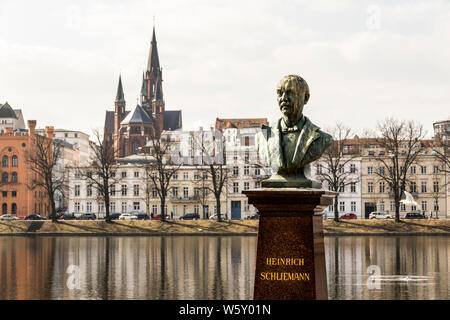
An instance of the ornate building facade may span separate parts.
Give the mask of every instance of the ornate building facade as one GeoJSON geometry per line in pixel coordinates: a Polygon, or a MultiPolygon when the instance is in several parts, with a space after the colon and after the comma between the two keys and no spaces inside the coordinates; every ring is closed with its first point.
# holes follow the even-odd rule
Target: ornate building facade
{"type": "Polygon", "coordinates": [[[158,138],[163,130],[176,130],[182,128],[182,119],[181,110],[170,111],[166,111],[162,83],[162,69],[160,65],[155,32],[154,27],[151,42],[147,68],[142,77],[142,85],[140,93],[140,102],[131,111],[126,111],[126,104],[121,77],[119,77],[119,82],[116,95],[114,111],[106,111],[104,131],[105,137],[113,142],[116,159],[134,154],[138,154],[147,143],[150,140],[154,137],[158,138]]]}

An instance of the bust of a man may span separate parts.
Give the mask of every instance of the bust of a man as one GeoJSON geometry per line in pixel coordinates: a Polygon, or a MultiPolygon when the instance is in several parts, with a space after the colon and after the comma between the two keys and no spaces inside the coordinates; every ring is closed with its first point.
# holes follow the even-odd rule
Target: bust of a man
{"type": "Polygon", "coordinates": [[[260,157],[268,163],[272,169],[272,175],[269,179],[262,181],[262,187],[300,187],[321,188],[321,183],[309,179],[309,164],[314,161],[320,158],[323,153],[332,143],[332,136],[322,131],[303,114],[304,105],[308,102],[310,95],[308,85],[304,79],[297,75],[289,75],[282,78],[277,85],[277,97],[278,103],[282,116],[270,126],[263,126],[261,134],[257,136],[257,144],[260,157]]]}

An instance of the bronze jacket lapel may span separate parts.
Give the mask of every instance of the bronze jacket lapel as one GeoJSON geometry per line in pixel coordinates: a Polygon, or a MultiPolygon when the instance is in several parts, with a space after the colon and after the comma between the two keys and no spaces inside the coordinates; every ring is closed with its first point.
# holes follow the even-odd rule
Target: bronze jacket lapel
{"type": "Polygon", "coordinates": [[[292,162],[300,165],[304,157],[313,141],[320,137],[320,134],[318,133],[319,127],[311,123],[305,115],[305,123],[297,141],[296,149],[293,157],[292,162]]]}

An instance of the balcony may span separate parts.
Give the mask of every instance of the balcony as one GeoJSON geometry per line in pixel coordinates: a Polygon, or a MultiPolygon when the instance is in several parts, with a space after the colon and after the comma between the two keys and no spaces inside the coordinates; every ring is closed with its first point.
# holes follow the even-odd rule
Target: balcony
{"type": "Polygon", "coordinates": [[[170,198],[169,196],[169,201],[173,203],[193,203],[201,201],[199,196],[185,197],[175,197],[171,196],[170,198]]]}

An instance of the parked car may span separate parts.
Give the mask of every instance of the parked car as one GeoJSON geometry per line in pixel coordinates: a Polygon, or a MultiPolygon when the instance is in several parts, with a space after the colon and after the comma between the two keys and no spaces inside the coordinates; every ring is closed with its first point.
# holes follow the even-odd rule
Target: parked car
{"type": "MultiPolygon", "coordinates": [[[[211,220],[216,220],[218,219],[218,215],[216,214],[213,215],[208,218],[211,220]]],[[[221,214],[221,218],[222,220],[226,220],[227,219],[227,215],[225,214],[221,214]]]]}
{"type": "Polygon", "coordinates": [[[77,219],[82,220],[96,220],[96,215],[92,213],[84,213],[77,219]]]}
{"type": "Polygon", "coordinates": [[[32,214],[27,216],[23,219],[26,220],[47,220],[47,218],[43,217],[38,214],[32,214]]]}
{"type": "Polygon", "coordinates": [[[134,214],[128,213],[122,213],[119,217],[118,219],[121,220],[137,220],[137,218],[134,214]]]}
{"type": "Polygon", "coordinates": [[[19,220],[19,218],[15,216],[13,216],[9,214],[5,214],[0,216],[0,220],[19,220]]]}
{"type": "Polygon", "coordinates": [[[120,213],[110,213],[110,215],[109,215],[111,220],[115,220],[119,219],[122,214],[120,213]]]}
{"type": "Polygon", "coordinates": [[[258,213],[254,213],[254,214],[248,216],[245,218],[251,220],[255,220],[259,219],[260,215],[258,213]]]}
{"type": "Polygon", "coordinates": [[[424,219],[425,217],[424,215],[418,212],[409,212],[405,214],[404,219],[424,219]]]}
{"type": "Polygon", "coordinates": [[[340,216],[339,218],[342,219],[357,219],[357,218],[356,214],[352,213],[347,213],[345,214],[340,216]]]}
{"type": "Polygon", "coordinates": [[[75,220],[76,218],[74,214],[72,213],[73,214],[68,213],[64,213],[62,214],[57,218],[64,220],[75,220]]]}
{"type": "MultiPolygon", "coordinates": [[[[155,220],[162,220],[162,216],[160,215],[154,215],[153,218],[155,220]]],[[[166,214],[165,217],[166,221],[167,220],[169,219],[169,215],[166,214]]]]}
{"type": "Polygon", "coordinates": [[[130,213],[136,216],[138,220],[145,220],[149,219],[148,215],[146,213],[138,212],[132,212],[130,213]]]}
{"type": "Polygon", "coordinates": [[[369,213],[369,219],[391,219],[392,217],[391,215],[383,212],[374,212],[376,211],[369,213]]]}
{"type": "Polygon", "coordinates": [[[188,213],[184,215],[179,218],[181,220],[196,220],[200,218],[199,214],[192,213],[188,213]]]}

